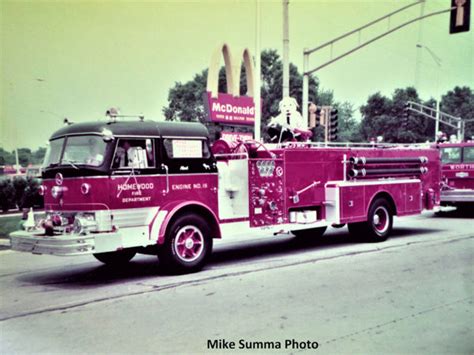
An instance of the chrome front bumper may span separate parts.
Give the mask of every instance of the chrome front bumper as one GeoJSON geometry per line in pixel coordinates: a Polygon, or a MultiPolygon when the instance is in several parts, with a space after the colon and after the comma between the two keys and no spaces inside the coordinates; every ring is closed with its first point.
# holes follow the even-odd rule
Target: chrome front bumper
{"type": "Polygon", "coordinates": [[[46,236],[35,231],[34,232],[22,231],[17,231],[10,234],[11,246],[12,250],[24,252],[29,252],[35,254],[47,254],[61,256],[71,256],[91,254],[95,252],[95,236],[91,234],[83,235],[67,235],[46,236]]]}

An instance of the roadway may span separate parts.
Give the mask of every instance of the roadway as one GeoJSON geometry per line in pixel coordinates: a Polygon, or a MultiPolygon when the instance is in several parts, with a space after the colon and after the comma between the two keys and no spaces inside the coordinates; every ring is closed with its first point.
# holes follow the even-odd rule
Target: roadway
{"type": "Polygon", "coordinates": [[[191,275],[169,276],[163,274],[154,256],[136,256],[126,268],[112,269],[99,263],[91,256],[68,258],[33,255],[9,251],[0,251],[0,353],[18,353],[247,353],[264,352],[299,353],[303,347],[314,347],[309,352],[325,354],[373,353],[470,354],[474,352],[473,266],[474,236],[472,217],[450,212],[437,217],[428,212],[420,216],[396,219],[394,234],[387,242],[375,244],[353,242],[346,229],[330,229],[321,239],[298,242],[288,236],[258,238],[250,236],[246,242],[224,241],[216,243],[212,260],[203,271],[191,275]],[[220,345],[221,349],[210,349],[211,344],[220,345]],[[235,350],[222,349],[231,345],[233,341],[235,350]],[[238,349],[243,345],[253,349],[238,349]],[[262,345],[272,350],[262,350],[262,345]]]}

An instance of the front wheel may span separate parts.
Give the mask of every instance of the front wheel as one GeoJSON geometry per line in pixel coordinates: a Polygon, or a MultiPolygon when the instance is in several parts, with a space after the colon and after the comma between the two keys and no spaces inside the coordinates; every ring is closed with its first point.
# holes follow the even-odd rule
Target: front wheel
{"type": "Polygon", "coordinates": [[[131,249],[124,249],[122,250],[113,252],[97,253],[92,255],[99,261],[107,265],[117,266],[126,264],[136,255],[136,251],[131,249]]]}
{"type": "Polygon", "coordinates": [[[171,225],[166,234],[164,243],[158,251],[158,255],[160,262],[167,271],[175,273],[186,273],[199,271],[204,266],[212,251],[212,240],[208,224],[203,218],[198,215],[192,214],[187,214],[177,218],[171,225]]]}
{"type": "Polygon", "coordinates": [[[393,218],[391,206],[385,198],[379,198],[372,202],[368,212],[367,221],[363,222],[348,224],[349,232],[356,237],[365,241],[376,242],[385,241],[391,233],[393,224],[393,218]]]}

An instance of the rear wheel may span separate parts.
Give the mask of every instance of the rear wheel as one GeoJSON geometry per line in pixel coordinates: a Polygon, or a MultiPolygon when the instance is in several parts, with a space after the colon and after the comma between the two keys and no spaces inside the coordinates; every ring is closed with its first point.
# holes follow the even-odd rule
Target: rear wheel
{"type": "Polygon", "coordinates": [[[126,264],[136,255],[136,251],[132,249],[124,249],[119,251],[93,254],[94,257],[99,261],[107,265],[122,265],[126,264]]]}
{"type": "Polygon", "coordinates": [[[210,230],[207,222],[201,216],[193,214],[187,214],[177,218],[171,225],[167,232],[164,244],[159,248],[158,256],[161,264],[167,271],[175,273],[186,273],[199,271],[204,266],[212,251],[212,239],[210,236],[210,230]]]}
{"type": "Polygon", "coordinates": [[[388,237],[392,230],[393,220],[392,210],[388,201],[384,198],[378,198],[372,202],[368,212],[367,221],[363,222],[347,224],[350,233],[359,239],[372,242],[378,242],[385,241],[388,237]]]}
{"type": "Polygon", "coordinates": [[[311,228],[313,229],[297,230],[291,232],[298,238],[317,238],[322,236],[325,232],[327,228],[326,225],[325,227],[311,228]]]}

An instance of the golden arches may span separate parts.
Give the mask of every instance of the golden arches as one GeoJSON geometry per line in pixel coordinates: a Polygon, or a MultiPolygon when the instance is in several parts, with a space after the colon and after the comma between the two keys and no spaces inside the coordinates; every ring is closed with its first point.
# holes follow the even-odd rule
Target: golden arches
{"type": "Polygon", "coordinates": [[[253,97],[254,93],[254,67],[252,58],[248,49],[246,48],[241,52],[243,57],[233,57],[228,44],[224,43],[224,44],[215,49],[212,55],[207,78],[207,91],[211,92],[212,97],[216,98],[218,94],[218,84],[221,54],[222,56],[223,54],[226,74],[227,88],[227,93],[236,97],[240,95],[240,84],[241,64],[243,59],[243,61],[246,74],[247,88],[247,96],[253,97]]]}

